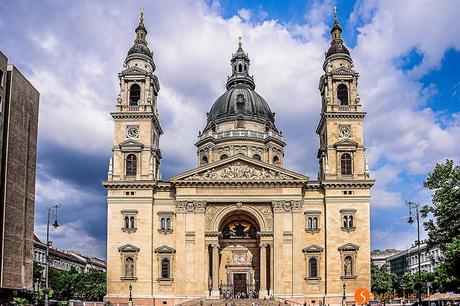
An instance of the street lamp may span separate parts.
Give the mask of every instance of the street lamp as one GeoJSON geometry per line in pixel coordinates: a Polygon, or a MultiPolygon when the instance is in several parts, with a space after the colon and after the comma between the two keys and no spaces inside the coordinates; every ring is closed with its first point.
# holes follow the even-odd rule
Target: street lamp
{"type": "Polygon", "coordinates": [[[414,222],[412,215],[413,214],[412,210],[414,210],[417,223],[417,245],[418,251],[417,249],[418,261],[418,278],[417,291],[419,306],[423,305],[422,304],[421,289],[420,279],[421,281],[421,263],[420,242],[420,223],[419,208],[420,204],[418,203],[413,202],[409,201],[406,201],[406,205],[408,205],[409,211],[409,215],[408,222],[411,226],[414,222]]]}
{"type": "Polygon", "coordinates": [[[49,272],[49,250],[50,242],[49,238],[50,234],[49,230],[51,213],[54,209],[54,218],[53,227],[55,228],[59,227],[57,209],[61,207],[60,203],[59,205],[55,205],[48,207],[47,208],[47,229],[46,250],[46,255],[45,276],[45,306],[49,306],[49,282],[48,278],[49,272]]]}
{"type": "Polygon", "coordinates": [[[346,305],[346,285],[344,282],[343,287],[343,291],[342,304],[343,306],[346,305]]]}

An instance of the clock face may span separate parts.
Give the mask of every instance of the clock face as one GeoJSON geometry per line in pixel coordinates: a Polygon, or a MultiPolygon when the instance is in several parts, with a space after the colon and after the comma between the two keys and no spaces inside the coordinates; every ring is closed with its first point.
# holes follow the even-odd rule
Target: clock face
{"type": "Polygon", "coordinates": [[[351,136],[351,131],[350,126],[340,126],[339,129],[339,136],[342,138],[347,138],[351,136]]]}
{"type": "Polygon", "coordinates": [[[128,126],[127,132],[127,136],[130,138],[138,138],[139,136],[139,130],[137,126],[130,126],[129,128],[128,126]]]}

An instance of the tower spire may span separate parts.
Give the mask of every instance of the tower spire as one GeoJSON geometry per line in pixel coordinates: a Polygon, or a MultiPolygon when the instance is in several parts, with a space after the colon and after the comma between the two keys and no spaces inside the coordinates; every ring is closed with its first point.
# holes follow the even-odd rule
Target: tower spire
{"type": "Polygon", "coordinates": [[[338,7],[334,6],[334,12],[333,10],[334,20],[333,25],[330,32],[331,36],[331,46],[327,52],[326,53],[326,58],[334,54],[340,53],[350,55],[349,51],[347,49],[344,45],[343,42],[342,33],[342,29],[339,23],[337,13],[337,8],[338,7]]]}
{"type": "Polygon", "coordinates": [[[241,35],[238,39],[238,48],[235,54],[232,55],[231,63],[232,69],[232,75],[228,78],[226,86],[227,89],[238,84],[243,84],[249,86],[254,90],[255,88],[255,84],[252,76],[249,75],[249,71],[250,61],[247,53],[245,53],[242,47],[242,40],[241,35]]]}
{"type": "Polygon", "coordinates": [[[138,25],[135,30],[136,35],[133,46],[128,53],[128,55],[130,55],[136,53],[140,53],[146,55],[151,58],[153,58],[153,56],[148,47],[148,42],[147,44],[146,36],[148,32],[144,24],[144,10],[142,7],[140,11],[140,16],[138,25]]]}

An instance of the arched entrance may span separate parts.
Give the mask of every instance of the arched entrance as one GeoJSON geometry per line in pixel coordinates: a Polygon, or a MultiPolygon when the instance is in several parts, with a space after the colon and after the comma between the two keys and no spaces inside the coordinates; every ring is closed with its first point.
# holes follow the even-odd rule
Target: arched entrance
{"type": "Polygon", "coordinates": [[[219,228],[220,234],[219,238],[220,254],[219,274],[221,295],[225,297],[257,297],[260,287],[260,236],[259,238],[260,227],[257,221],[249,212],[239,210],[229,213],[223,218],[219,228]]]}

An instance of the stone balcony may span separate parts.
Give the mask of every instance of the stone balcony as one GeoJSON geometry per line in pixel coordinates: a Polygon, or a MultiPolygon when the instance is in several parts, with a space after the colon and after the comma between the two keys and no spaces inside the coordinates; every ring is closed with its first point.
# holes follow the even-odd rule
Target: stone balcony
{"type": "Polygon", "coordinates": [[[265,133],[247,130],[232,130],[218,133],[210,131],[203,133],[199,135],[198,140],[200,141],[207,138],[213,138],[217,140],[236,138],[250,138],[264,140],[271,137],[284,142],[282,135],[273,131],[269,131],[265,133]]]}

